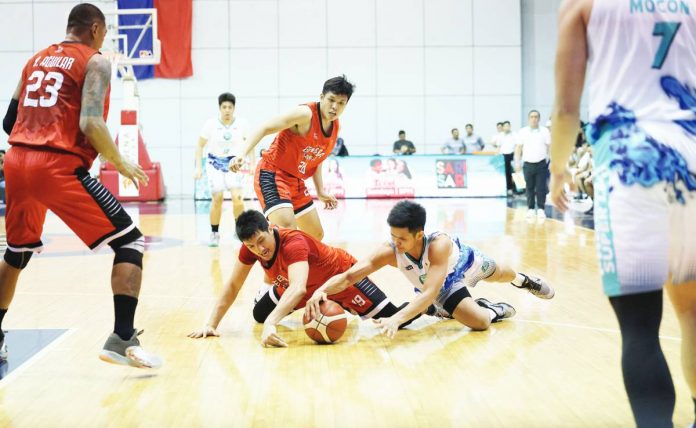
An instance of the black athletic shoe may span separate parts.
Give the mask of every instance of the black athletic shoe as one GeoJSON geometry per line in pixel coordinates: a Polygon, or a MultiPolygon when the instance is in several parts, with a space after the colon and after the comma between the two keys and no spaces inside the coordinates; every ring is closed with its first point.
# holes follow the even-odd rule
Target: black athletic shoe
{"type": "Polygon", "coordinates": [[[504,319],[513,317],[516,313],[514,307],[509,304],[504,302],[492,303],[484,298],[479,298],[475,300],[478,305],[488,309],[492,309],[496,313],[496,317],[491,322],[498,322],[504,319]]]}

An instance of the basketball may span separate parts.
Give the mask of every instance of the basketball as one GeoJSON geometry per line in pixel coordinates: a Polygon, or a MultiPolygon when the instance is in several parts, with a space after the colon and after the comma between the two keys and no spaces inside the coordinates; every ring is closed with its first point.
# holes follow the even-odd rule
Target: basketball
{"type": "Polygon", "coordinates": [[[328,300],[320,303],[320,311],[321,313],[317,319],[309,320],[306,311],[303,317],[304,328],[307,334],[311,339],[320,344],[324,344],[333,343],[340,339],[347,329],[347,316],[343,308],[338,304],[332,301],[328,300]]]}

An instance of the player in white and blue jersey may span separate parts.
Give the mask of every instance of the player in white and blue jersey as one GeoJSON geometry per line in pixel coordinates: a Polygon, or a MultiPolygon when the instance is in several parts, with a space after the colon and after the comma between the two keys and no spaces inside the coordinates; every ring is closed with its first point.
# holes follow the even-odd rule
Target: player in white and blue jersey
{"type": "Polygon", "coordinates": [[[387,221],[390,227],[392,241],[382,245],[369,257],[358,262],[347,271],[332,278],[316,291],[306,306],[311,317],[318,312],[320,301],[343,290],[356,278],[360,279],[387,265],[398,268],[415,288],[417,292],[415,298],[395,315],[377,321],[383,333],[392,338],[400,326],[422,313],[452,318],[474,330],[486,330],[492,322],[496,322],[514,315],[516,309],[504,302],[492,303],[483,298],[474,300],[468,290],[480,281],[507,283],[522,289],[526,289],[539,298],[550,299],[555,295],[554,291],[545,281],[519,273],[504,264],[499,264],[479,251],[442,232],[425,233],[426,211],[420,204],[407,200],[397,202],[390,212],[387,221]]]}
{"type": "MultiPolygon", "coordinates": [[[[215,247],[219,245],[219,226],[221,218],[224,191],[229,190],[232,197],[234,215],[235,219],[244,211],[244,204],[243,200],[245,183],[250,181],[252,166],[236,173],[229,171],[229,164],[234,157],[233,153],[246,138],[248,126],[244,120],[235,116],[236,98],[232,93],[223,93],[218,98],[220,116],[207,120],[200,134],[195,156],[195,180],[201,179],[202,173],[201,161],[204,151],[207,146],[207,158],[205,164],[212,200],[210,211],[211,236],[209,245],[215,247]]],[[[247,165],[254,162],[253,153],[247,161],[247,165]]]]}
{"type": "Polygon", "coordinates": [[[693,397],[696,397],[696,21],[696,0],[567,0],[561,8],[556,66],[556,99],[552,123],[552,201],[562,210],[568,209],[563,187],[566,177],[565,164],[573,148],[579,117],[579,107],[586,71],[589,75],[591,139],[594,159],[593,182],[595,189],[595,225],[598,254],[604,288],[618,319],[622,335],[622,367],[625,386],[637,425],[654,427],[671,426],[676,392],[658,338],[662,312],[662,290],[665,283],[682,328],[682,359],[685,376],[693,397]]]}

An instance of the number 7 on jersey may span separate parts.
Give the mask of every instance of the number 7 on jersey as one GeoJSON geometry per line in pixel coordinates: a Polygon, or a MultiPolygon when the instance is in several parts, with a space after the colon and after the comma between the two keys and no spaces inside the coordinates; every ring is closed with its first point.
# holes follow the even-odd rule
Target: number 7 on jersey
{"type": "Polygon", "coordinates": [[[677,22],[657,22],[654,27],[653,36],[660,36],[662,39],[655,56],[654,60],[652,64],[652,68],[657,69],[661,69],[666,58],[672,43],[680,27],[681,23],[677,22]]]}

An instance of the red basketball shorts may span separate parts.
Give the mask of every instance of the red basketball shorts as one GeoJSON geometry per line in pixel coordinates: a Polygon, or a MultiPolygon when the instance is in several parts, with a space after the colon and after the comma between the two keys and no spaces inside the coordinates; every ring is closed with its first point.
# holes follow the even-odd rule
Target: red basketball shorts
{"type": "Polygon", "coordinates": [[[262,160],[257,166],[254,179],[254,186],[255,192],[261,204],[265,216],[280,208],[292,208],[297,217],[301,216],[311,211],[314,207],[312,198],[307,189],[303,180],[289,174],[262,160]]]}
{"type": "Polygon", "coordinates": [[[41,236],[46,215],[48,209],[55,213],[89,248],[96,249],[108,243],[114,245],[122,240],[124,244],[142,236],[120,204],[107,189],[90,176],[82,161],[78,156],[68,153],[17,146],[12,146],[5,156],[6,197],[7,201],[6,222],[7,246],[14,251],[41,251],[43,247],[41,236]]]}

